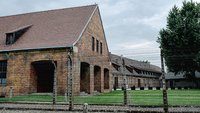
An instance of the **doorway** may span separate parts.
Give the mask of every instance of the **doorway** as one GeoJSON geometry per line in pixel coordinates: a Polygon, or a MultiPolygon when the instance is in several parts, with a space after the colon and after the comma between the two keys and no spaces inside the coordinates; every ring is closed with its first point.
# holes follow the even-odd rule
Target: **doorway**
{"type": "Polygon", "coordinates": [[[138,87],[141,87],[141,81],[142,80],[138,79],[138,87]]]}
{"type": "Polygon", "coordinates": [[[85,62],[81,62],[80,71],[81,72],[80,75],[80,92],[90,93],[90,64],[89,64],[85,62]]]}
{"type": "Polygon", "coordinates": [[[34,71],[34,75],[32,75],[36,78],[35,80],[37,88],[37,92],[39,93],[48,92],[53,92],[53,86],[54,70],[54,66],[52,62],[53,61],[47,60],[43,61],[38,61],[32,62],[33,69],[34,71]]]}

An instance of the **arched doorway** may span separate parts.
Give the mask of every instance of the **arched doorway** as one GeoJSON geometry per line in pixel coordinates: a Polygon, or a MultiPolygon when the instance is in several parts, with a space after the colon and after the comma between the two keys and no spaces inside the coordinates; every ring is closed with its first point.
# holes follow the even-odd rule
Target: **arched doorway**
{"type": "Polygon", "coordinates": [[[94,91],[102,92],[101,91],[101,68],[98,66],[94,66],[94,91]]]}
{"type": "Polygon", "coordinates": [[[80,92],[84,92],[89,93],[90,91],[90,64],[89,64],[85,62],[81,62],[80,71],[81,69],[80,73],[81,71],[80,76],[80,92]]]}
{"type": "Polygon", "coordinates": [[[104,89],[109,89],[109,71],[106,67],[104,70],[104,89]]]}
{"type": "Polygon", "coordinates": [[[32,67],[31,73],[32,71],[31,77],[33,81],[36,88],[34,89],[38,90],[35,92],[53,92],[53,83],[54,73],[54,69],[55,69],[53,64],[52,61],[48,60],[45,60],[41,61],[36,61],[31,63],[32,67]]]}

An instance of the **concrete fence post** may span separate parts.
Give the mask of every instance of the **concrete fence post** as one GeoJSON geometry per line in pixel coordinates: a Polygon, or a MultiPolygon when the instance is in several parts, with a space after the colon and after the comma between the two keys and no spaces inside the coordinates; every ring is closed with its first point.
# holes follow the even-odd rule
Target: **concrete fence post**
{"type": "Polygon", "coordinates": [[[11,86],[9,90],[9,101],[13,96],[13,87],[11,86]]]}
{"type": "Polygon", "coordinates": [[[162,51],[162,48],[160,53],[161,55],[160,54],[161,58],[161,63],[162,77],[162,85],[163,99],[163,107],[164,113],[169,113],[168,108],[168,103],[167,92],[166,85],[165,74],[164,63],[164,59],[162,51]]]}
{"type": "Polygon", "coordinates": [[[68,102],[68,96],[66,91],[64,95],[65,102],[68,102]]]}
{"type": "Polygon", "coordinates": [[[88,103],[84,103],[83,108],[83,113],[88,113],[88,103]]]}

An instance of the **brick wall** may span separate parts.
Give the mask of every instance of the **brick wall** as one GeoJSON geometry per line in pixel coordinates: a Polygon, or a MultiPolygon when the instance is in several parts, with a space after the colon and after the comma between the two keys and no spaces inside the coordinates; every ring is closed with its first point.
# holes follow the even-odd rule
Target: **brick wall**
{"type": "MultiPolygon", "coordinates": [[[[94,13],[89,23],[82,35],[82,36],[76,45],[74,45],[78,47],[78,55],[77,53],[78,61],[79,66],[81,63],[82,62],[88,63],[90,66],[90,79],[88,79],[88,83],[90,83],[89,92],[90,93],[92,94],[94,91],[94,89],[99,91],[102,92],[106,91],[104,88],[104,70],[105,68],[109,70],[110,70],[109,55],[109,53],[105,36],[99,13],[99,12],[98,8],[94,13]],[[97,44],[96,40],[97,40],[102,43],[102,55],[100,52],[100,47],[99,45],[99,50],[97,53],[96,48],[96,44],[97,44]],[[95,49],[93,52],[92,47],[92,37],[94,37],[95,41],[95,49]],[[100,72],[98,73],[93,72],[95,71],[94,67],[100,67],[100,72]],[[94,80],[95,78],[95,82],[94,80]]],[[[111,71],[109,71],[109,78],[110,78],[108,91],[110,91],[112,87],[111,86],[112,83],[111,78],[111,71]]],[[[78,89],[75,91],[79,91],[80,89],[80,83],[75,83],[75,89],[78,89]]],[[[78,82],[80,78],[79,77],[81,73],[77,73],[77,75],[75,75],[75,80],[76,78],[78,82]]],[[[79,68],[81,67],[76,67],[79,68]]]]}
{"type": "Polygon", "coordinates": [[[59,93],[63,93],[65,89],[66,83],[66,72],[67,72],[66,63],[66,58],[67,54],[65,51],[67,50],[48,50],[44,51],[39,51],[19,52],[11,52],[8,54],[5,53],[1,54],[0,55],[0,60],[7,60],[7,77],[6,92],[8,93],[9,88],[12,86],[14,90],[14,94],[16,95],[37,92],[36,87],[37,87],[36,76],[35,77],[36,74],[33,67],[31,63],[35,61],[49,60],[53,60],[57,62],[57,73],[58,79],[57,77],[58,83],[58,91],[59,93]]]}
{"type": "MultiPolygon", "coordinates": [[[[160,80],[157,78],[151,78],[139,77],[131,76],[127,76],[127,84],[129,88],[134,87],[145,87],[143,88],[147,87],[145,88],[150,87],[160,87],[160,80]],[[137,82],[141,81],[140,82],[140,83],[137,82]]],[[[114,75],[113,77],[113,81],[116,76],[118,80],[118,87],[116,88],[122,88],[124,83],[123,78],[123,76],[119,75],[114,75]]],[[[115,86],[115,80],[113,83],[113,86],[115,86]]]]}
{"type": "MultiPolygon", "coordinates": [[[[81,37],[75,45],[74,48],[78,47],[78,51],[76,51],[72,54],[73,68],[73,86],[75,95],[80,93],[80,85],[85,85],[89,84],[87,88],[88,92],[92,94],[94,92],[94,88],[99,90],[100,92],[104,92],[104,69],[110,70],[109,55],[107,44],[101,21],[99,12],[98,7],[95,11],[81,37]],[[90,69],[89,73],[90,73],[89,77],[85,82],[80,83],[80,71],[82,62],[88,63],[90,69]],[[96,51],[96,40],[97,40],[102,43],[102,54],[100,53],[100,42],[99,44],[99,52],[96,51]],[[92,50],[92,37],[96,38],[95,39],[95,51],[92,50]],[[98,73],[94,73],[94,66],[100,67],[100,71],[98,73]],[[94,81],[94,75],[96,80],[94,81]]],[[[30,93],[37,92],[37,85],[36,78],[37,80],[36,72],[33,67],[32,63],[36,61],[53,60],[57,62],[57,79],[58,93],[63,95],[66,89],[67,81],[67,66],[66,68],[67,54],[66,49],[53,49],[49,50],[26,51],[17,52],[3,53],[0,54],[0,60],[7,60],[7,83],[5,87],[0,86],[0,92],[5,91],[8,96],[9,89],[12,85],[15,95],[26,94],[30,93]]],[[[112,81],[111,78],[111,71],[109,71],[109,88],[106,90],[110,91],[112,87],[111,86],[112,81]]]]}

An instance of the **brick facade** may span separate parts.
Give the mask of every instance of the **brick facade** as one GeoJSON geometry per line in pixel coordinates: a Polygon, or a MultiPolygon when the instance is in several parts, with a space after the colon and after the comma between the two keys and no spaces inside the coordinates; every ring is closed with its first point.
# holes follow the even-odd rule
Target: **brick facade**
{"type": "MultiPolygon", "coordinates": [[[[69,9],[58,10],[46,12],[31,13],[22,15],[9,16],[4,18],[0,18],[1,23],[0,24],[3,28],[0,32],[0,36],[5,38],[0,38],[0,61],[6,61],[7,63],[6,84],[0,84],[0,96],[4,95],[8,96],[10,88],[12,87],[14,95],[19,95],[43,92],[53,92],[53,84],[54,70],[57,78],[57,93],[60,95],[64,95],[67,89],[68,73],[69,72],[67,63],[69,56],[72,60],[72,67],[73,89],[74,94],[77,95],[83,93],[93,94],[97,92],[106,92],[111,91],[117,79],[119,88],[123,81],[123,77],[119,74],[115,74],[113,63],[108,48],[100,14],[99,9],[97,5],[93,5],[91,6],[86,6],[69,9]],[[5,44],[6,38],[13,38],[11,37],[4,37],[7,32],[12,36],[16,33],[21,33],[12,44],[8,45],[5,44]],[[12,28],[10,25],[9,21],[22,21],[23,22],[14,23],[12,28]],[[30,17],[38,19],[36,20],[27,19],[30,17]],[[16,28],[18,30],[11,31],[16,28]],[[37,20],[43,21],[43,23],[37,20]],[[19,20],[18,17],[22,18],[19,20]],[[57,20],[52,20],[52,18],[57,20]]],[[[159,80],[157,75],[153,77],[138,76],[138,72],[135,76],[127,76],[128,84],[129,87],[146,87],[150,86],[154,87],[159,86],[159,80]]],[[[127,68],[132,74],[135,67],[137,66],[127,67],[127,68]]],[[[151,70],[147,72],[155,72],[159,74],[160,71],[151,70]]],[[[138,62],[134,62],[129,65],[129,61],[125,63],[129,66],[138,62]]],[[[142,69],[146,71],[146,68],[142,69]]]]}
{"type": "MultiPolygon", "coordinates": [[[[82,63],[86,63],[89,65],[90,71],[90,78],[88,78],[88,83],[90,83],[90,86],[87,92],[89,93],[93,93],[95,89],[96,90],[100,92],[109,91],[110,91],[112,87],[111,86],[111,81],[109,81],[109,85],[110,83],[108,90],[105,90],[104,87],[104,69],[106,69],[110,70],[109,52],[108,50],[107,43],[105,39],[105,36],[103,28],[102,23],[99,12],[98,8],[94,13],[93,16],[88,24],[88,26],[83,33],[82,37],[80,39],[77,44],[78,52],[77,56],[79,60],[79,65],[82,63]],[[100,41],[102,44],[102,54],[100,51],[100,47],[99,45],[99,50],[97,53],[97,47],[96,49],[97,41],[98,40],[100,46],[100,41]],[[93,52],[92,48],[92,38],[93,36],[95,40],[94,42],[95,48],[93,52]]],[[[79,86],[81,85],[76,85],[76,88],[79,89],[79,86]]],[[[111,71],[109,71],[109,75],[111,75],[111,71]]],[[[109,79],[111,79],[111,76],[109,76],[109,79]]],[[[80,77],[76,78],[79,79],[80,79],[80,77]]]]}
{"type": "MultiPolygon", "coordinates": [[[[133,88],[131,87],[139,88],[144,87],[142,88],[146,88],[153,87],[151,88],[156,87],[154,88],[158,87],[161,87],[160,80],[157,78],[140,77],[131,76],[127,76],[127,82],[128,88],[133,88]]],[[[121,89],[122,88],[124,83],[123,78],[123,76],[121,75],[115,75],[114,73],[113,78],[114,82],[113,83],[113,87],[121,89]],[[119,81],[116,83],[115,85],[115,81],[119,81]]]]}
{"type": "Polygon", "coordinates": [[[111,58],[112,65],[113,85],[114,89],[122,88],[124,84],[124,76],[126,76],[126,81],[128,88],[147,88],[152,87],[150,88],[161,87],[161,82],[160,84],[161,69],[158,67],[151,64],[147,62],[143,62],[134,60],[124,57],[118,56],[119,55],[110,54],[111,58]],[[124,66],[122,66],[122,61],[124,61],[124,66]]]}
{"type": "Polygon", "coordinates": [[[39,61],[52,60],[57,62],[57,71],[58,79],[57,77],[58,83],[58,91],[59,93],[64,92],[65,87],[66,83],[66,79],[62,79],[65,78],[66,78],[66,68],[66,59],[67,57],[66,50],[49,50],[45,51],[41,51],[23,52],[14,52],[1,54],[0,60],[1,59],[2,60],[7,60],[7,79],[6,88],[5,88],[8,95],[9,88],[12,87],[13,87],[14,93],[15,95],[32,93],[37,92],[37,77],[39,76],[36,76],[32,63],[36,61],[39,61]],[[5,55],[7,58],[5,59],[5,55]]]}
{"type": "MultiPolygon", "coordinates": [[[[74,50],[71,54],[73,65],[73,90],[76,95],[80,94],[80,92],[84,92],[92,94],[96,91],[100,92],[111,91],[111,75],[107,43],[105,37],[101,20],[98,7],[96,7],[92,14],[79,39],[74,44],[74,46],[70,47],[74,50]],[[95,51],[92,50],[92,36],[95,40],[95,51]],[[99,42],[98,47],[99,51],[97,53],[97,46],[96,39],[99,42]],[[108,74],[108,78],[104,79],[104,73],[108,74]],[[82,74],[85,79],[81,80],[82,74]],[[104,83],[107,86],[104,90],[104,83]],[[89,65],[86,68],[84,64],[89,65]],[[108,70],[106,73],[104,70],[108,70]],[[102,47],[100,46],[102,43],[102,47]]],[[[7,76],[6,78],[7,82],[5,86],[0,86],[0,92],[5,95],[9,95],[9,91],[10,87],[14,87],[13,88],[14,95],[19,95],[23,94],[36,93],[38,92],[38,77],[43,76],[37,73],[44,73],[44,71],[38,68],[39,71],[36,70],[34,64],[36,62],[41,62],[45,66],[52,65],[50,61],[56,62],[57,68],[56,67],[57,83],[57,88],[58,94],[64,94],[66,90],[67,84],[67,59],[70,50],[66,47],[67,48],[57,48],[36,50],[16,51],[8,52],[4,52],[0,53],[0,61],[7,60],[7,76]],[[45,61],[48,61],[45,65],[45,61]]],[[[51,81],[50,79],[47,81],[51,81]]]]}

